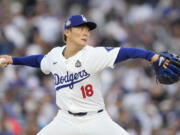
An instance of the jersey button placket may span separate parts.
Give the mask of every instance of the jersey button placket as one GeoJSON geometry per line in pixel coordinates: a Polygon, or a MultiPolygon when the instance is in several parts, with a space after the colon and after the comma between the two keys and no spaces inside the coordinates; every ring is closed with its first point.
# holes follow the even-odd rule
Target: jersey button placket
{"type": "Polygon", "coordinates": [[[73,65],[72,67],[73,63],[72,65],[72,60],[68,60],[66,63],[66,68],[68,72],[71,72],[73,69],[73,65]]]}
{"type": "Polygon", "coordinates": [[[68,72],[68,60],[64,60],[66,61],[63,63],[65,63],[65,67],[68,72]]]}

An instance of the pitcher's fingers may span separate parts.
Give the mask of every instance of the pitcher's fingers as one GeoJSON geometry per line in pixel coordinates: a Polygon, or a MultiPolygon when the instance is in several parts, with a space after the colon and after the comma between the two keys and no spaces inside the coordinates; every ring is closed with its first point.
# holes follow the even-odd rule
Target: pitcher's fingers
{"type": "Polygon", "coordinates": [[[163,65],[163,68],[166,69],[168,67],[165,65],[163,65]]]}

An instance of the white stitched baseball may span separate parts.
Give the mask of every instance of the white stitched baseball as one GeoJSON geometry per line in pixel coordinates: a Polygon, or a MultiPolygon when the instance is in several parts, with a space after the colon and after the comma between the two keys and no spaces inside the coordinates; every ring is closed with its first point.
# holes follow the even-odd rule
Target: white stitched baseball
{"type": "Polygon", "coordinates": [[[4,67],[8,65],[6,64],[2,64],[7,60],[4,58],[0,58],[0,67],[4,67]]]}

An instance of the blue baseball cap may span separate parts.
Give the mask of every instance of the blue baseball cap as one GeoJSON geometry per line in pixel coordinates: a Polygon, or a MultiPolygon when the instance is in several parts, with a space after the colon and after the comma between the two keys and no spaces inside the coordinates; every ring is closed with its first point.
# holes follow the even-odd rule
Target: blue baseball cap
{"type": "Polygon", "coordinates": [[[88,21],[85,17],[84,15],[73,15],[71,16],[65,20],[64,27],[64,29],[66,29],[77,26],[82,25],[87,25],[87,28],[88,26],[90,30],[92,30],[96,28],[97,27],[96,23],[88,21]]]}

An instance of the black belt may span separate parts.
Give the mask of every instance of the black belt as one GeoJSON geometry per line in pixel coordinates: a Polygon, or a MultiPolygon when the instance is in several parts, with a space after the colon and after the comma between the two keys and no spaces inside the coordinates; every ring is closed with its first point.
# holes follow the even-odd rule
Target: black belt
{"type": "MultiPolygon", "coordinates": [[[[67,112],[70,114],[76,116],[84,116],[88,114],[88,112],[85,112],[73,113],[70,111],[67,112]]],[[[103,112],[103,109],[101,109],[96,112],[98,113],[103,112]]]]}

